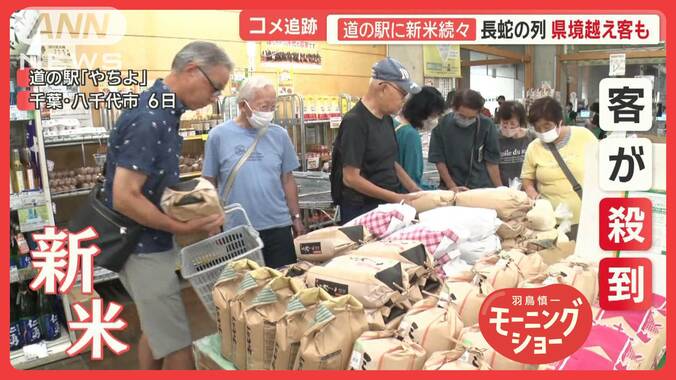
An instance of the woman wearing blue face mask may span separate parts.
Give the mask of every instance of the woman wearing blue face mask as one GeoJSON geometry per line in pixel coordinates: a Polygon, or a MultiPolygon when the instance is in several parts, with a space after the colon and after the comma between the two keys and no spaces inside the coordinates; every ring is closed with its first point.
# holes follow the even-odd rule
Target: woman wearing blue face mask
{"type": "Polygon", "coordinates": [[[528,147],[523,165],[521,175],[524,191],[533,199],[540,196],[549,200],[555,208],[562,203],[567,205],[573,213],[573,221],[574,227],[571,234],[573,239],[576,234],[576,226],[579,221],[582,188],[574,189],[574,183],[580,184],[584,180],[585,151],[588,144],[597,144],[597,139],[587,128],[567,126],[563,124],[563,111],[561,106],[554,98],[546,97],[536,100],[529,109],[528,121],[534,126],[538,140],[533,141],[528,147]],[[557,152],[561,157],[564,167],[557,160],[557,152]],[[569,171],[574,178],[568,178],[565,171],[569,171]]]}
{"type": "Polygon", "coordinates": [[[432,185],[422,183],[423,169],[424,165],[422,147],[422,143],[420,134],[420,130],[431,131],[437,124],[439,116],[443,113],[445,107],[444,100],[440,92],[432,86],[424,86],[420,92],[410,97],[404,105],[400,114],[395,121],[395,129],[399,152],[398,157],[398,162],[417,185],[424,189],[431,189],[432,185]]]}
{"type": "Polygon", "coordinates": [[[491,118],[485,116],[481,114],[485,101],[478,92],[471,90],[462,90],[455,94],[453,101],[453,112],[446,115],[439,121],[439,125],[433,130],[430,142],[429,162],[436,164],[441,180],[440,187],[455,191],[463,191],[468,189],[494,187],[502,185],[499,168],[500,157],[498,140],[499,134],[491,118]]]}

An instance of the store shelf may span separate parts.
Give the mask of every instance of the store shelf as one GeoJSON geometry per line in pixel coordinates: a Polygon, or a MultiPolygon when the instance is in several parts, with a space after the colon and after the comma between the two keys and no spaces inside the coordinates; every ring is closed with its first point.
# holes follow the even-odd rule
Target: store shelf
{"type": "Polygon", "coordinates": [[[25,224],[21,224],[20,226],[20,230],[22,233],[26,233],[31,232],[42,230],[47,226],[53,225],[52,224],[42,221],[41,221],[37,223],[25,224]]]}
{"type": "Polygon", "coordinates": [[[196,135],[184,137],[183,140],[184,141],[188,141],[199,140],[206,141],[208,136],[208,134],[199,134],[201,135],[196,135]]]}
{"type": "Polygon", "coordinates": [[[336,224],[336,221],[332,220],[328,220],[330,221],[326,221],[318,223],[312,224],[308,226],[307,227],[308,230],[313,230],[323,228],[328,226],[332,226],[336,224]]]}
{"type": "MultiPolygon", "coordinates": [[[[97,284],[117,279],[119,278],[118,273],[113,272],[109,270],[98,266],[94,266],[93,284],[97,284]]],[[[79,275],[75,283],[75,287],[80,287],[81,282],[79,275]]]]}
{"type": "Polygon", "coordinates": [[[184,173],[180,174],[180,179],[186,179],[198,177],[202,175],[202,172],[200,171],[194,171],[196,172],[192,172],[184,173]]]}
{"type": "Polygon", "coordinates": [[[104,268],[95,266],[94,273],[94,281],[93,279],[94,284],[96,284],[109,281],[114,280],[119,278],[118,273],[113,272],[104,268]]]}
{"type": "Polygon", "coordinates": [[[32,191],[24,192],[17,194],[10,194],[10,209],[14,211],[25,208],[38,206],[46,203],[44,192],[41,189],[36,191],[32,191]]]}
{"type": "Polygon", "coordinates": [[[54,200],[55,199],[60,199],[74,197],[86,195],[90,193],[91,192],[91,188],[86,188],[88,189],[79,189],[75,191],[58,193],[53,193],[51,198],[54,200]]]}
{"type": "Polygon", "coordinates": [[[27,268],[17,269],[14,268],[10,270],[10,283],[16,283],[24,281],[33,279],[37,274],[37,269],[32,267],[27,268]]]}
{"type": "Polygon", "coordinates": [[[319,120],[305,120],[304,123],[305,125],[322,124],[330,123],[330,120],[328,119],[323,119],[319,120]]]}
{"type": "Polygon", "coordinates": [[[61,330],[61,335],[59,339],[50,342],[46,342],[47,350],[47,356],[43,358],[36,358],[31,360],[27,359],[22,349],[10,352],[10,360],[13,367],[17,369],[30,369],[51,363],[68,357],[65,351],[70,347],[71,343],[70,337],[66,329],[62,327],[61,330]]]}
{"type": "Polygon", "coordinates": [[[75,139],[53,140],[49,140],[45,142],[45,148],[52,148],[72,146],[77,146],[91,144],[95,144],[104,143],[108,140],[108,135],[104,135],[96,137],[86,137],[75,139]]]}
{"type": "Polygon", "coordinates": [[[34,112],[36,111],[29,111],[19,110],[17,106],[15,105],[11,105],[10,108],[10,121],[25,121],[34,120],[34,112]]]}

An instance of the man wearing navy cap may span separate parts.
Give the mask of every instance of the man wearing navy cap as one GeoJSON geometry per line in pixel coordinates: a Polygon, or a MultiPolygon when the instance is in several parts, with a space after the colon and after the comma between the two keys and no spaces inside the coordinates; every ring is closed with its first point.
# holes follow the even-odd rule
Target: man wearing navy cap
{"type": "Polygon", "coordinates": [[[388,57],[377,62],[372,68],[372,73],[367,93],[343,118],[338,135],[334,144],[332,161],[331,190],[333,200],[340,208],[342,223],[346,222],[377,207],[377,204],[407,202],[420,196],[416,194],[405,194],[421,190],[396,161],[398,150],[392,116],[400,111],[408,94],[415,94],[421,91],[421,87],[412,81],[408,72],[399,61],[388,57]]]}

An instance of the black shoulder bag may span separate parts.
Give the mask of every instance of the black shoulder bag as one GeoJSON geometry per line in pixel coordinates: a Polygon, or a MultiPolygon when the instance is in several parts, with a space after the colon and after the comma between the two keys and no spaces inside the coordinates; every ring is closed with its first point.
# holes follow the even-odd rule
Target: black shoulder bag
{"type": "MultiPolygon", "coordinates": [[[[101,251],[94,259],[95,265],[105,268],[114,272],[120,272],[139,240],[144,227],[133,220],[107,206],[101,198],[101,191],[103,187],[104,181],[99,181],[89,194],[86,202],[78,210],[68,223],[68,229],[72,232],[77,232],[92,226],[96,231],[99,237],[91,241],[99,247],[101,251]]],[[[166,175],[162,175],[153,197],[150,201],[154,204],[161,198],[163,185],[165,181],[166,175]]],[[[105,168],[103,175],[105,179],[105,168]]]]}

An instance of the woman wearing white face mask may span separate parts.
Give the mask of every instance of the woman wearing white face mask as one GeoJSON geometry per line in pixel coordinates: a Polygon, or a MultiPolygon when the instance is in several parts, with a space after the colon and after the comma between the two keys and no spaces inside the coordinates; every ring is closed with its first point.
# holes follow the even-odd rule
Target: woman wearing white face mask
{"type": "MultiPolygon", "coordinates": [[[[275,112],[276,92],[271,82],[261,77],[252,77],[245,81],[238,95],[239,114],[237,118],[225,122],[210,131],[205,147],[203,176],[217,185],[220,196],[226,204],[238,203],[242,205],[264,244],[263,255],[267,266],[274,268],[295,262],[296,258],[293,243],[293,233],[299,235],[305,232],[300,213],[296,183],[292,171],[299,167],[299,162],[294,148],[286,129],[271,123],[275,112]]],[[[238,215],[233,215],[226,228],[241,224],[245,221],[238,215]]]]}
{"type": "MultiPolygon", "coordinates": [[[[597,144],[597,139],[587,128],[563,126],[563,113],[561,105],[550,96],[536,100],[529,109],[528,121],[534,126],[538,140],[533,141],[528,147],[521,174],[524,189],[529,196],[534,199],[541,196],[549,200],[555,208],[561,203],[565,203],[573,213],[573,224],[577,225],[579,221],[581,198],[555,157],[554,148],[558,151],[565,165],[573,176],[577,183],[581,184],[584,178],[585,152],[587,144],[597,144]]],[[[574,228],[571,235],[575,235],[576,228],[574,228]]]]}
{"type": "Polygon", "coordinates": [[[439,116],[443,113],[445,106],[444,100],[441,94],[436,88],[429,86],[424,86],[420,92],[410,97],[404,105],[400,114],[395,120],[395,125],[396,137],[399,149],[398,162],[415,183],[424,190],[431,189],[431,185],[422,182],[424,164],[420,131],[430,131],[437,125],[439,116]]]}
{"type": "Polygon", "coordinates": [[[524,107],[519,102],[508,101],[504,101],[498,109],[496,115],[496,119],[499,124],[500,132],[499,144],[500,146],[500,162],[499,166],[501,179],[504,186],[509,186],[512,181],[516,178],[520,178],[523,163],[528,145],[536,138],[535,134],[531,131],[527,129],[526,114],[524,107]]]}

